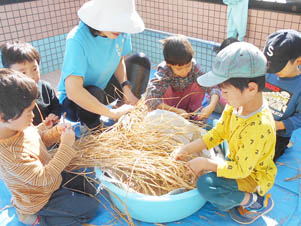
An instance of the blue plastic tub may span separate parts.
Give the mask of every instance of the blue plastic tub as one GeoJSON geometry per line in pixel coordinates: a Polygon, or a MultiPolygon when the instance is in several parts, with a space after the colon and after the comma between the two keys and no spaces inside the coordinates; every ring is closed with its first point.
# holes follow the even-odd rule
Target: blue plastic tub
{"type": "Polygon", "coordinates": [[[132,218],[145,222],[152,223],[163,223],[175,221],[185,218],[191,215],[200,209],[204,205],[206,201],[201,197],[197,189],[191,190],[183,193],[171,195],[155,196],[145,195],[138,193],[129,192],[120,188],[109,181],[111,179],[101,174],[100,179],[102,183],[108,190],[114,194],[114,195],[110,194],[111,200],[120,211],[126,214],[126,207],[128,210],[128,212],[132,218]],[[114,196],[115,194],[118,198],[114,197],[114,196]],[[119,199],[122,201],[121,203],[119,199]]]}

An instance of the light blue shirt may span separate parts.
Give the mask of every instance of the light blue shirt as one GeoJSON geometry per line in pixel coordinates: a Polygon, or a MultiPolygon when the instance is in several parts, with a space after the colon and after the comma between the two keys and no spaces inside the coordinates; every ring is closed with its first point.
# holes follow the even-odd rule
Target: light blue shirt
{"type": "Polygon", "coordinates": [[[80,24],[71,30],[67,37],[65,54],[60,81],[58,86],[58,90],[60,94],[59,99],[61,104],[66,97],[65,79],[71,75],[84,77],[84,86],[93,85],[103,89],[106,87],[109,81],[119,65],[121,57],[130,53],[132,48],[130,34],[122,33],[115,39],[111,39],[99,36],[95,37],[90,33],[88,26],[81,22],[79,23],[80,24]]]}

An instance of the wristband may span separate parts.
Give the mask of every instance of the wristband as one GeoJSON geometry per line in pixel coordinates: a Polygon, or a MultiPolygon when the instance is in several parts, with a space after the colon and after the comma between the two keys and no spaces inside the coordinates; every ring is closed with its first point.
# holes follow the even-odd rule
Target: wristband
{"type": "Polygon", "coordinates": [[[127,80],[125,81],[121,84],[122,89],[123,88],[125,87],[123,86],[129,86],[131,89],[131,85],[130,81],[127,80]]]}

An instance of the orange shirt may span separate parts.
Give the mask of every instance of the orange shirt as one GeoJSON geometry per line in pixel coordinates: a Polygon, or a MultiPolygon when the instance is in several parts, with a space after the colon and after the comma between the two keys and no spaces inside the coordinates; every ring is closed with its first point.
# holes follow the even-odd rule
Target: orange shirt
{"type": "MultiPolygon", "coordinates": [[[[40,135],[46,130],[44,125],[40,124],[38,128],[33,126],[28,127],[23,131],[18,133],[12,137],[0,140],[0,179],[2,179],[12,194],[12,204],[16,207],[18,212],[25,214],[33,214],[39,211],[49,200],[53,192],[57,190],[60,186],[62,181],[61,172],[65,169],[76,154],[76,151],[67,145],[61,144],[53,157],[49,153],[44,143],[54,143],[42,139],[40,135]]],[[[57,138],[50,138],[48,135],[48,139],[57,140],[57,138]]]]}

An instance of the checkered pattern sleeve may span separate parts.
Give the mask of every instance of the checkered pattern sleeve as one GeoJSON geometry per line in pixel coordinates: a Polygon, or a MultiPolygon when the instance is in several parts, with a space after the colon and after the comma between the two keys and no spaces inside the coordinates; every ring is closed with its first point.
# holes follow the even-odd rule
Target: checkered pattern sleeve
{"type": "Polygon", "coordinates": [[[165,93],[170,85],[172,81],[171,76],[171,70],[166,67],[161,67],[160,64],[157,71],[155,74],[155,78],[151,80],[147,89],[146,96],[146,104],[149,108],[153,110],[157,108],[157,106],[161,104],[163,102],[162,98],[165,93]]]}

